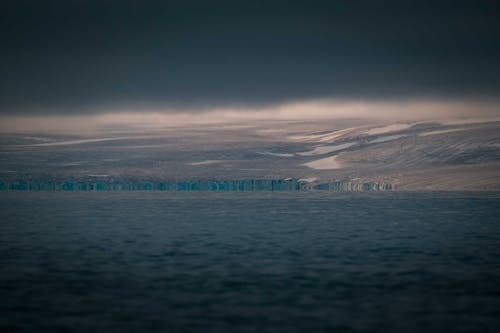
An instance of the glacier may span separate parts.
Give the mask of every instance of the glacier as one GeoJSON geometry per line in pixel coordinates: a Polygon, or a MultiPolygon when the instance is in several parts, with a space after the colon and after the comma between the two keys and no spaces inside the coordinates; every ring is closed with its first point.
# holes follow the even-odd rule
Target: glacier
{"type": "Polygon", "coordinates": [[[246,180],[187,180],[174,182],[160,181],[118,180],[101,181],[91,180],[68,180],[64,181],[48,180],[26,180],[4,181],[0,180],[0,190],[5,191],[295,191],[322,190],[339,192],[366,191],[389,191],[394,190],[394,186],[390,183],[347,181],[313,182],[302,179],[250,179],[246,180]]]}

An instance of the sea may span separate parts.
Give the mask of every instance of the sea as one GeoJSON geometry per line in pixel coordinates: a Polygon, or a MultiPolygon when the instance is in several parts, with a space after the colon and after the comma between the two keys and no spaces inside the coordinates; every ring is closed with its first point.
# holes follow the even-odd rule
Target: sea
{"type": "Polygon", "coordinates": [[[0,192],[0,332],[500,332],[500,192],[414,192],[336,193],[321,191],[295,192],[166,192],[144,191],[118,192],[8,192],[0,192]]]}

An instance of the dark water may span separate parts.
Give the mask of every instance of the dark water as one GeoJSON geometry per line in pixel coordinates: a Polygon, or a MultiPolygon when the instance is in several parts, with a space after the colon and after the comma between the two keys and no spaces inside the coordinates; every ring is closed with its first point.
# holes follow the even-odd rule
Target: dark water
{"type": "Polygon", "coordinates": [[[114,332],[192,332],[276,331],[281,332],[357,331],[487,332],[500,332],[500,194],[434,193],[387,193],[365,194],[300,193],[161,193],[142,192],[120,193],[12,193],[0,193],[0,332],[114,332]]]}

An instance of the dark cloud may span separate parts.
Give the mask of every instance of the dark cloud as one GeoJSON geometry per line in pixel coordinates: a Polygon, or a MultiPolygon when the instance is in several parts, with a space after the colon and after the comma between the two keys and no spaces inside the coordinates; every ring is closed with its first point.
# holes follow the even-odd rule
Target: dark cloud
{"type": "Polygon", "coordinates": [[[487,99],[496,98],[500,90],[500,6],[498,1],[313,1],[185,1],[79,1],[7,0],[1,2],[0,109],[1,113],[34,112],[66,112],[126,106],[163,106],[190,109],[235,105],[254,106],[317,98],[375,99],[428,98],[460,98],[487,99]]]}

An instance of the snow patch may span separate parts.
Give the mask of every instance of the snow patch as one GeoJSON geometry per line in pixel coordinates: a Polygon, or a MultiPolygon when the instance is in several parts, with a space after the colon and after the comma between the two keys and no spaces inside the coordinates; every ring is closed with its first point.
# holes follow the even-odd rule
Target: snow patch
{"type": "Polygon", "coordinates": [[[372,135],[384,134],[385,133],[399,131],[407,129],[413,126],[415,124],[401,123],[396,123],[398,124],[394,124],[381,127],[373,128],[363,133],[363,134],[372,135]]]}
{"type": "Polygon", "coordinates": [[[314,182],[319,178],[315,177],[311,177],[309,178],[304,178],[298,179],[298,182],[305,182],[309,183],[314,182]]]}
{"type": "Polygon", "coordinates": [[[310,168],[321,170],[337,169],[342,168],[342,167],[341,163],[337,160],[339,156],[335,155],[337,156],[333,156],[321,159],[316,160],[306,163],[302,164],[310,168]]]}
{"type": "Polygon", "coordinates": [[[435,135],[449,133],[454,132],[467,130],[463,128],[459,128],[457,129],[453,129],[439,130],[427,132],[420,133],[419,136],[424,136],[435,135]]]}
{"type": "Polygon", "coordinates": [[[348,128],[321,134],[298,135],[287,137],[290,139],[298,141],[310,141],[327,142],[332,141],[351,132],[357,128],[352,127],[354,128],[348,128]]]}
{"type": "Polygon", "coordinates": [[[201,165],[206,165],[220,163],[225,162],[222,160],[203,160],[205,161],[201,161],[188,163],[186,164],[188,165],[196,166],[201,165]]]}
{"type": "Polygon", "coordinates": [[[32,147],[51,146],[71,145],[89,143],[100,142],[109,141],[120,140],[129,139],[132,137],[111,137],[109,138],[100,138],[90,139],[70,140],[64,141],[48,142],[35,144],[27,145],[22,145],[25,146],[34,146],[32,147]]]}
{"type": "Polygon", "coordinates": [[[295,154],[287,153],[280,153],[264,152],[256,152],[259,154],[264,155],[268,155],[280,157],[293,157],[294,155],[295,154]]]}
{"type": "Polygon", "coordinates": [[[341,144],[337,145],[323,146],[318,146],[314,148],[314,149],[310,151],[296,153],[299,155],[304,156],[308,156],[321,155],[337,151],[348,148],[355,145],[357,143],[353,142],[352,142],[341,144]]]}

